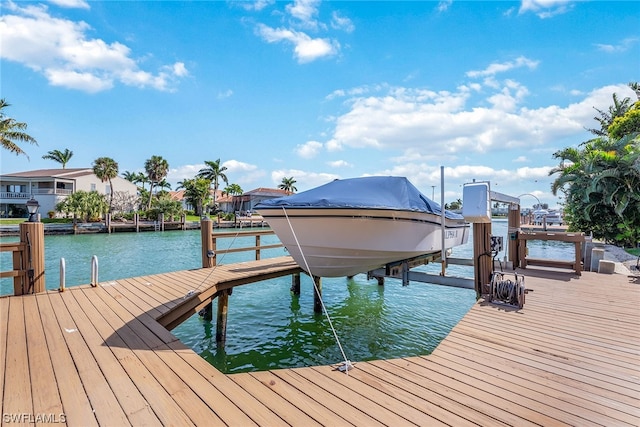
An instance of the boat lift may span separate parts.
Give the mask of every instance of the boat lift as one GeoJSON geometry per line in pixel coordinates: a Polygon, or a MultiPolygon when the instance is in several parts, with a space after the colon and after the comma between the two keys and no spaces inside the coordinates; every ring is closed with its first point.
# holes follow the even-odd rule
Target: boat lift
{"type": "MultiPolygon", "coordinates": [[[[368,278],[377,278],[381,284],[385,277],[400,278],[404,287],[413,281],[471,289],[475,289],[478,298],[486,294],[490,301],[503,302],[517,305],[522,308],[526,291],[523,276],[517,277],[513,280],[505,279],[505,273],[494,274],[496,257],[503,247],[502,236],[491,236],[491,202],[509,203],[508,224],[508,242],[507,246],[508,260],[516,259],[517,249],[516,238],[520,223],[520,199],[491,190],[489,181],[474,182],[463,185],[463,215],[467,221],[473,224],[473,259],[449,258],[446,250],[388,264],[385,267],[368,272],[368,278]],[[453,276],[446,276],[445,269],[448,264],[466,265],[474,267],[474,278],[468,278],[453,276]],[[431,262],[441,262],[443,271],[439,275],[413,271],[410,269],[431,262]],[[509,283],[516,284],[511,293],[500,292],[509,283]],[[500,298],[503,293],[506,298],[500,298]]],[[[441,206],[444,207],[444,170],[441,166],[441,206]]],[[[444,225],[442,240],[444,244],[444,225]]]]}

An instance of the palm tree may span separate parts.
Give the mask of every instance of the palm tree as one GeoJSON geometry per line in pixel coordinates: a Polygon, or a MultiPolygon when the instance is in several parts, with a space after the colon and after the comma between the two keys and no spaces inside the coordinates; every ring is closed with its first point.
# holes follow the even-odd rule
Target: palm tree
{"type": "Polygon", "coordinates": [[[297,191],[297,189],[294,185],[297,181],[292,177],[288,178],[283,176],[281,184],[277,187],[284,190],[290,193],[297,191]]]}
{"type": "Polygon", "coordinates": [[[112,183],[113,178],[117,177],[118,173],[118,163],[114,160],[108,157],[101,157],[93,161],[93,171],[96,176],[103,182],[109,181],[110,192],[109,207],[109,213],[112,209],[112,204],[114,191],[112,183]]]}
{"type": "Polygon", "coordinates": [[[42,158],[48,160],[52,160],[61,164],[63,169],[65,169],[67,164],[70,160],[73,155],[73,151],[67,149],[63,150],[65,151],[54,150],[50,151],[45,155],[42,156],[42,158]]]}
{"type": "Polygon", "coordinates": [[[151,202],[153,195],[153,190],[154,184],[161,182],[165,178],[167,174],[169,169],[169,165],[167,161],[161,156],[153,155],[151,158],[146,160],[144,165],[148,180],[150,183],[149,197],[147,210],[151,208],[151,202]]]}
{"type": "Polygon", "coordinates": [[[204,178],[209,180],[214,186],[213,204],[215,210],[216,194],[219,187],[219,180],[222,179],[228,186],[228,179],[224,172],[228,168],[220,165],[220,158],[215,161],[205,161],[206,167],[201,169],[196,176],[200,178],[204,178]]]}
{"type": "Polygon", "coordinates": [[[188,179],[178,182],[177,189],[185,189],[184,197],[187,202],[188,203],[196,208],[196,215],[202,215],[204,207],[210,202],[210,181],[204,178],[195,178],[193,179],[188,179]]]}
{"type": "Polygon", "coordinates": [[[136,181],[138,174],[135,172],[126,171],[122,173],[123,178],[128,181],[134,183],[136,183],[136,181]]]}
{"type": "Polygon", "coordinates": [[[28,155],[18,146],[17,142],[26,142],[26,143],[38,145],[35,139],[23,131],[27,128],[27,123],[18,122],[14,119],[8,117],[4,114],[3,109],[11,105],[7,103],[3,97],[0,101],[0,142],[3,148],[17,155],[23,154],[29,159],[28,155]]]}
{"type": "Polygon", "coordinates": [[[225,193],[231,195],[240,195],[243,193],[243,189],[237,184],[233,183],[228,185],[228,186],[224,188],[223,193],[225,193]]]}

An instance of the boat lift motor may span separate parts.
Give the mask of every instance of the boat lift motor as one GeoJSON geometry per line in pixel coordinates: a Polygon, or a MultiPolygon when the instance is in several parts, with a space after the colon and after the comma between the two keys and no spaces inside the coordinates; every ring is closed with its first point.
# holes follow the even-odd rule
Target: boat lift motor
{"type": "Polygon", "coordinates": [[[493,272],[491,277],[490,288],[490,292],[487,298],[487,302],[496,302],[516,306],[521,309],[524,305],[525,301],[525,295],[530,291],[525,286],[524,276],[514,273],[514,279],[506,279],[504,272],[493,272]]]}

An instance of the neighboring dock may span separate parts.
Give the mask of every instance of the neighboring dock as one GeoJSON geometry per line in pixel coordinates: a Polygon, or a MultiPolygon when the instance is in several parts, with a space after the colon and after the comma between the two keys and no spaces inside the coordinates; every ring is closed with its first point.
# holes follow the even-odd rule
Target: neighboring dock
{"type": "Polygon", "coordinates": [[[260,280],[263,274],[292,274],[299,269],[288,256],[222,266],[104,282],[96,287],[82,286],[56,292],[0,298],[0,397],[3,426],[11,424],[126,425],[331,425],[456,425],[597,425],[612,426],[637,425],[640,418],[640,278],[584,272],[578,279],[573,272],[552,272],[531,268],[523,271],[529,292],[524,309],[478,302],[430,355],[357,363],[348,375],[326,366],[224,375],[183,344],[158,321],[188,306],[193,311],[220,287],[260,280]]]}

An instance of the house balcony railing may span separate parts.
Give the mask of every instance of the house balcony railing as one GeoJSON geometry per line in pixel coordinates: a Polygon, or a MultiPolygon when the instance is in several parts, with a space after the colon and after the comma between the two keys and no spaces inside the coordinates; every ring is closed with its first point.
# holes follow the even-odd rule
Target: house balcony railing
{"type": "Polygon", "coordinates": [[[67,196],[72,194],[74,190],[66,189],[33,189],[31,193],[23,192],[0,192],[0,199],[28,199],[35,195],[58,195],[67,196]]]}
{"type": "Polygon", "coordinates": [[[29,193],[11,192],[0,192],[0,198],[5,199],[27,199],[31,198],[29,193]]]}

